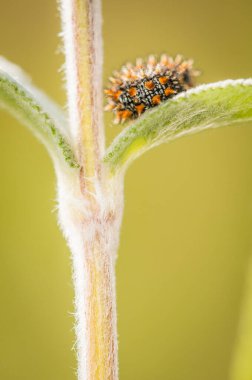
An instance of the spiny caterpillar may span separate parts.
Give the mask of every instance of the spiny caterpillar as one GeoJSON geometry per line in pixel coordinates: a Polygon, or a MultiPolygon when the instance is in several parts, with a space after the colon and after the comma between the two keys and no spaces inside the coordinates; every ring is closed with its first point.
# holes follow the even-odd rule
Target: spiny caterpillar
{"type": "Polygon", "coordinates": [[[181,55],[177,55],[175,60],[164,53],[158,62],[155,56],[151,55],[145,63],[142,59],[136,59],[136,65],[129,63],[122,67],[119,72],[114,72],[114,77],[109,78],[111,83],[110,87],[104,90],[108,100],[105,110],[112,110],[115,114],[114,124],[116,124],[131,119],[135,119],[148,109],[156,106],[163,101],[168,99],[180,92],[185,91],[193,86],[193,79],[200,73],[192,68],[193,60],[184,60],[181,55]]]}

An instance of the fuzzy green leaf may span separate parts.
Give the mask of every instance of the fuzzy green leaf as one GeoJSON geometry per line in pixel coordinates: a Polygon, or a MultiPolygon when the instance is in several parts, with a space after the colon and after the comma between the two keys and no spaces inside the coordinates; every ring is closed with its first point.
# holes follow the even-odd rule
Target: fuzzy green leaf
{"type": "Polygon", "coordinates": [[[41,91],[34,87],[30,82],[28,77],[15,65],[0,57],[0,107],[6,110],[30,129],[44,144],[54,159],[61,162],[67,162],[70,167],[76,168],[79,166],[75,158],[67,136],[66,120],[60,108],[41,91]]]}
{"type": "Polygon", "coordinates": [[[113,172],[125,169],[134,159],[148,150],[162,143],[171,141],[181,136],[186,135],[200,131],[204,129],[248,121],[252,119],[252,79],[242,80],[228,80],[206,85],[202,85],[182,93],[151,110],[146,112],[143,116],[126,128],[117,136],[112,144],[107,150],[104,160],[110,167],[113,172]]]}

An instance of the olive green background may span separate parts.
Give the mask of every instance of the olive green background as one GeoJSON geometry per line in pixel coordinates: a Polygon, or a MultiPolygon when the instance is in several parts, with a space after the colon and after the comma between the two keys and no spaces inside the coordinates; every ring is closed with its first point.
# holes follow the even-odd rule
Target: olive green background
{"type": "MultiPolygon", "coordinates": [[[[149,152],[132,165],[127,173],[125,187],[125,213],[123,221],[117,271],[118,318],[121,380],[227,380],[229,365],[236,336],[245,277],[252,240],[252,124],[205,131],[200,134],[178,140],[149,152]]],[[[74,351],[73,308],[70,255],[56,222],[55,179],[52,166],[45,150],[25,128],[1,110],[0,169],[1,176],[0,197],[0,311],[0,380],[74,380],[76,367],[74,351]]],[[[153,53],[167,52],[172,55],[179,53],[195,59],[195,66],[204,72],[198,82],[210,82],[230,78],[251,77],[252,0],[231,1],[169,0],[104,0],[104,80],[125,61],[153,53]]],[[[64,60],[59,48],[60,21],[55,0],[0,0],[0,54],[21,65],[32,77],[35,83],[64,105],[66,100],[59,70],[64,60]]],[[[106,115],[107,141],[111,139],[122,127],[112,127],[112,115],[106,115]]]]}

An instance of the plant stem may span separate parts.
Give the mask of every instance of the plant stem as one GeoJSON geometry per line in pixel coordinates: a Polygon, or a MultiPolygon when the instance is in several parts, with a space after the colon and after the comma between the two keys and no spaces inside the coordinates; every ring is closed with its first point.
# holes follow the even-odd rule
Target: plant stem
{"type": "Polygon", "coordinates": [[[79,186],[79,180],[74,176],[64,175],[58,173],[58,185],[59,217],[62,228],[72,253],[75,294],[76,325],[78,367],[78,380],[118,380],[118,374],[116,312],[115,289],[115,259],[118,243],[122,212],[122,182],[118,178],[108,182],[107,197],[96,211],[96,213],[87,213],[86,204],[79,186]]]}
{"type": "Polygon", "coordinates": [[[68,170],[65,174],[62,170],[58,173],[58,193],[60,222],[72,253],[75,291],[76,326],[78,367],[78,380],[118,380],[118,372],[116,318],[115,285],[115,258],[118,244],[123,204],[122,191],[122,180],[118,176],[109,178],[106,167],[101,163],[105,149],[102,104],[102,64],[101,11],[100,0],[61,0],[61,10],[63,25],[63,35],[66,59],[66,75],[70,131],[78,161],[82,167],[73,174],[68,170]]]}
{"type": "Polygon", "coordinates": [[[252,258],[250,258],[248,267],[247,280],[245,286],[245,293],[243,301],[241,313],[240,324],[238,331],[238,336],[237,343],[234,354],[233,362],[231,367],[231,371],[230,380],[251,380],[252,378],[252,323],[251,325],[252,317],[252,258]]]}
{"type": "Polygon", "coordinates": [[[67,85],[70,128],[77,157],[83,169],[82,178],[82,184],[83,188],[88,193],[95,191],[95,183],[101,180],[102,174],[101,163],[105,148],[102,103],[102,47],[101,24],[101,7],[100,0],[61,0],[61,10],[63,29],[63,36],[66,60],[66,68],[65,73],[67,85]]]}

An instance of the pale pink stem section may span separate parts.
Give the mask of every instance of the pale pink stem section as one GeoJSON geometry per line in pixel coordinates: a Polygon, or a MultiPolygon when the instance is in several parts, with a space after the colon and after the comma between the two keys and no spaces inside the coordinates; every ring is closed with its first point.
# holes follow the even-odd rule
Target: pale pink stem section
{"type": "Polygon", "coordinates": [[[61,0],[61,11],[63,27],[63,35],[66,59],[66,66],[65,70],[68,98],[68,104],[70,131],[75,152],[81,166],[80,170],[64,173],[58,172],[58,191],[60,223],[72,253],[75,291],[76,325],[78,368],[78,380],[118,380],[117,339],[115,291],[115,257],[117,249],[123,204],[122,193],[122,180],[118,178],[113,178],[106,175],[102,160],[104,153],[104,130],[102,116],[102,49],[101,26],[101,7],[100,0],[61,0]]]}
{"type": "Polygon", "coordinates": [[[122,182],[112,181],[107,189],[107,197],[104,201],[105,208],[100,204],[95,213],[88,208],[79,189],[79,178],[66,177],[60,173],[58,177],[58,191],[60,223],[72,253],[73,261],[73,271],[75,290],[76,327],[78,367],[78,380],[118,380],[118,359],[117,336],[115,278],[115,256],[117,251],[122,212],[122,182]]]}

